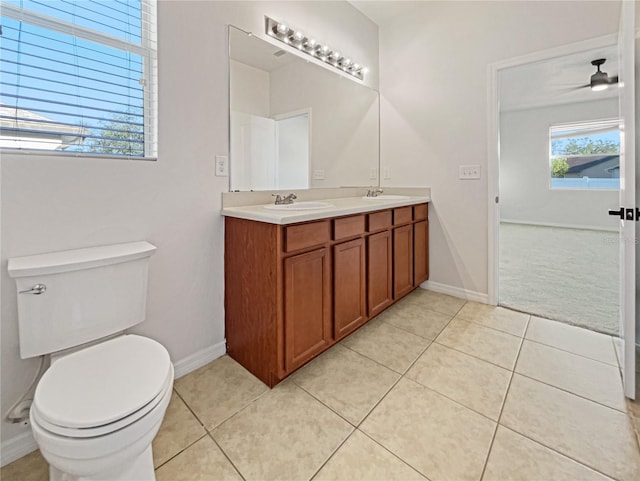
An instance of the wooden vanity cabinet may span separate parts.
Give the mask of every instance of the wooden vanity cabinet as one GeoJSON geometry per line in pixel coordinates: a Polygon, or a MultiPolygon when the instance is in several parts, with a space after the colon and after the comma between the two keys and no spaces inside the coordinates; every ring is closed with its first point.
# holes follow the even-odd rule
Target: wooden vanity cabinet
{"type": "Polygon", "coordinates": [[[333,319],[334,339],[339,340],[365,323],[368,318],[366,310],[366,286],[365,243],[363,238],[358,238],[350,241],[333,246],[333,263],[334,289],[333,294],[334,304],[333,319]]]}
{"type": "Polygon", "coordinates": [[[284,258],[283,274],[284,278],[284,310],[283,314],[284,330],[284,372],[289,373],[296,369],[326,349],[331,343],[331,271],[329,253],[329,249],[325,247],[305,253],[284,258]]]}
{"type": "Polygon", "coordinates": [[[367,312],[369,317],[373,317],[381,312],[393,303],[393,256],[391,231],[386,230],[367,237],[367,286],[368,308],[367,312]]]}
{"type": "Polygon", "coordinates": [[[393,295],[395,301],[409,293],[414,288],[413,269],[413,226],[409,224],[404,226],[393,229],[393,295]]]}
{"type": "Polygon", "coordinates": [[[429,278],[429,258],[428,254],[429,248],[428,223],[428,204],[421,204],[413,207],[413,219],[415,222],[413,225],[413,244],[414,248],[413,263],[413,274],[414,272],[413,286],[417,287],[429,278]]]}
{"type": "Polygon", "coordinates": [[[225,332],[228,354],[265,383],[272,387],[307,362],[361,326],[419,285],[428,275],[428,235],[427,204],[406,207],[287,225],[280,225],[231,217],[225,217],[225,332]]]}

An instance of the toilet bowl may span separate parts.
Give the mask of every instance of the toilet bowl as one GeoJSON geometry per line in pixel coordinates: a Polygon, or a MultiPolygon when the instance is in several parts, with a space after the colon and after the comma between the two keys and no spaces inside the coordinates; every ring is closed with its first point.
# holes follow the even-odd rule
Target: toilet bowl
{"type": "Polygon", "coordinates": [[[20,352],[22,358],[52,355],[52,364],[38,382],[30,410],[30,418],[33,435],[44,457],[50,463],[50,480],[58,481],[150,481],[155,479],[152,452],[152,442],[160,426],[171,396],[174,372],[167,350],[160,343],[145,337],[121,333],[145,321],[149,259],[157,248],[144,240],[129,243],[93,247],[12,258],[8,262],[8,274],[15,279],[18,305],[20,352]]]}
{"type": "Polygon", "coordinates": [[[50,465],[50,480],[55,481],[113,481],[128,480],[145,481],[154,479],[151,443],[159,428],[171,396],[174,371],[165,348],[153,340],[135,335],[126,335],[75,352],[56,361],[43,377],[38,386],[30,414],[34,437],[44,457],[50,465]]]}

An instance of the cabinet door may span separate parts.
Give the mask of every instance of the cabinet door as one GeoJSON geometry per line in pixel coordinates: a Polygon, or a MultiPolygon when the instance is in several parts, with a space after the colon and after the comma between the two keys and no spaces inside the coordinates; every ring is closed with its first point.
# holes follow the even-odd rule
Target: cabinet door
{"type": "Polygon", "coordinates": [[[392,303],[393,298],[392,277],[392,242],[391,231],[384,231],[377,234],[370,235],[367,239],[367,283],[368,313],[369,317],[373,317],[383,310],[392,303]]]}
{"type": "Polygon", "coordinates": [[[361,238],[333,246],[333,268],[334,290],[333,294],[334,310],[333,322],[334,328],[334,338],[339,339],[350,333],[366,321],[365,274],[365,259],[364,240],[361,238]]]}
{"type": "Polygon", "coordinates": [[[393,273],[394,299],[397,300],[408,293],[413,289],[413,225],[407,225],[393,229],[393,273]]]}
{"type": "Polygon", "coordinates": [[[291,372],[324,350],[331,343],[330,280],[330,267],[329,252],[327,248],[323,248],[284,259],[284,324],[285,372],[291,372]]]}
{"type": "Polygon", "coordinates": [[[414,286],[418,286],[423,282],[427,280],[429,276],[428,238],[428,220],[414,223],[414,286]]]}

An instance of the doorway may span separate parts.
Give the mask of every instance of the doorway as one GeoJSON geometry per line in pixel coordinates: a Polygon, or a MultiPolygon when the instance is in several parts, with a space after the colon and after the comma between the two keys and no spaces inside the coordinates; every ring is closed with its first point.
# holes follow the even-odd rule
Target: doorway
{"type": "Polygon", "coordinates": [[[619,202],[620,137],[617,87],[594,92],[587,83],[595,70],[592,62],[604,63],[611,77],[617,75],[617,45],[613,44],[504,68],[498,72],[499,94],[499,188],[500,192],[498,294],[499,305],[611,335],[619,335],[619,310],[620,284],[617,221],[605,213],[619,202]]]}
{"type": "MultiPolygon", "coordinates": [[[[597,294],[590,295],[600,300],[599,306],[604,307],[603,297],[609,300],[616,299],[615,289],[621,292],[620,301],[621,312],[616,323],[595,330],[613,333],[618,330],[622,338],[619,356],[625,380],[625,395],[633,398],[634,386],[631,377],[635,370],[634,353],[635,342],[634,313],[628,306],[635,303],[635,279],[629,267],[635,266],[635,252],[629,252],[627,239],[636,239],[628,232],[633,225],[623,219],[609,226],[596,224],[592,216],[585,215],[585,208],[595,201],[610,196],[607,202],[597,204],[599,222],[607,222],[607,209],[628,203],[636,204],[622,200],[630,196],[629,184],[618,192],[613,189],[603,189],[596,193],[587,189],[557,189],[557,182],[552,179],[554,168],[551,141],[563,128],[570,132],[574,127],[566,127],[576,123],[597,125],[600,121],[615,120],[616,114],[625,122],[629,132],[633,127],[633,100],[620,102],[620,113],[608,114],[602,104],[599,114],[581,118],[546,119],[546,141],[536,141],[536,154],[530,156],[529,162],[512,169],[502,167],[502,157],[510,155],[504,130],[526,125],[514,120],[518,112],[534,107],[551,110],[561,103],[574,103],[575,109],[583,109],[589,100],[567,102],[569,97],[577,96],[581,89],[580,81],[567,76],[571,70],[569,61],[576,60],[583,54],[588,56],[583,63],[593,55],[607,57],[612,55],[606,49],[616,50],[617,45],[623,45],[620,67],[627,75],[621,77],[628,88],[620,89],[620,94],[631,94],[635,91],[633,74],[634,56],[633,29],[622,28],[620,39],[628,39],[618,43],[618,37],[614,35],[568,45],[490,65],[488,70],[489,78],[489,159],[488,176],[489,200],[489,302],[495,305],[502,303],[500,291],[504,288],[499,261],[504,249],[501,236],[501,221],[510,221],[511,227],[525,225],[530,229],[547,230],[543,237],[549,241],[550,233],[557,236],[546,249],[535,237],[541,233],[531,231],[520,235],[525,238],[528,248],[519,250],[518,261],[529,259],[540,260],[541,252],[548,252],[553,249],[561,250],[559,246],[565,229],[592,231],[597,241],[575,239],[568,244],[577,252],[586,245],[596,246],[597,251],[609,253],[608,260],[604,260],[608,268],[615,267],[616,251],[631,263],[619,262],[619,267],[625,283],[613,282],[614,292],[604,293],[596,289],[597,294]],[[517,73],[519,68],[525,73],[524,80],[516,85],[523,99],[532,84],[539,88],[540,81],[554,82],[558,89],[564,88],[563,101],[534,98],[530,105],[509,106],[500,88],[500,81],[504,81],[502,74],[517,73]],[[510,193],[508,186],[518,186],[516,182],[509,184],[510,175],[519,175],[531,168],[540,169],[534,174],[541,176],[536,179],[533,172],[528,172],[527,185],[521,184],[510,193]],[[544,182],[547,189],[527,198],[525,194],[532,194],[534,182],[539,184],[543,170],[547,177],[544,182]],[[542,80],[526,70],[547,63],[542,80]],[[561,62],[564,67],[554,73],[553,62],[561,62]],[[513,200],[520,196],[519,201],[512,204],[513,209],[509,212],[509,199],[513,200]],[[548,215],[543,219],[542,212],[546,210],[548,215]]],[[[625,146],[627,153],[620,153],[619,171],[623,172],[626,179],[636,178],[634,171],[629,176],[629,167],[635,167],[633,152],[632,137],[627,136],[625,141],[620,140],[620,145],[625,146]]],[[[564,278],[565,283],[576,284],[576,279],[585,278],[595,284],[594,280],[606,277],[601,269],[595,269],[595,274],[584,269],[564,278]]],[[[528,277],[535,277],[534,273],[529,266],[520,279],[526,281],[528,277]]],[[[566,304],[557,289],[550,293],[561,304],[566,304]]],[[[520,136],[532,135],[531,129],[521,128],[520,136]]],[[[510,307],[532,312],[531,307],[510,305],[510,307]]],[[[565,265],[569,257],[561,252],[560,257],[565,265]]],[[[545,282],[550,285],[549,274],[540,276],[545,282]]],[[[615,170],[610,165],[605,168],[609,174],[614,174],[615,170]]],[[[559,269],[551,263],[551,272],[558,274],[559,269]]],[[[578,255],[578,260],[584,260],[588,255],[578,255]]],[[[613,64],[618,55],[616,52],[609,65],[613,64]]],[[[546,317],[558,318],[557,314],[547,314],[546,317]]],[[[525,142],[525,149],[532,144],[525,142]]],[[[593,56],[588,64],[597,59],[593,56]]],[[[587,268],[594,269],[592,262],[587,268]]],[[[623,177],[621,185],[625,184],[623,177]]]]}

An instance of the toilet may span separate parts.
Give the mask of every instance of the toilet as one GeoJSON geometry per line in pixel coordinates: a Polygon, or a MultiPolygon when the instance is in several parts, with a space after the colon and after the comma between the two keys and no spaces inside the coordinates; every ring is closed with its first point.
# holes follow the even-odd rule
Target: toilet
{"type": "Polygon", "coordinates": [[[11,258],[8,264],[9,275],[15,279],[17,288],[20,353],[22,359],[51,354],[51,365],[38,382],[30,411],[30,422],[33,434],[42,454],[49,464],[51,481],[146,481],[155,479],[151,443],[158,431],[171,397],[174,371],[168,352],[159,342],[123,331],[145,320],[149,257],[157,250],[151,243],[135,242],[11,258]]]}

